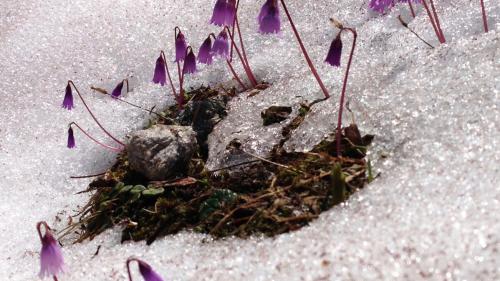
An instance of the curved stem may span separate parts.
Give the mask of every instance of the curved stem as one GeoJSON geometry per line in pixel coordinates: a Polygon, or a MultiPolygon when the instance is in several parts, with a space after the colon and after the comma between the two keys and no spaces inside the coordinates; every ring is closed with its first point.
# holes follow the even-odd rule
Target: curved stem
{"type": "MultiPolygon", "coordinates": [[[[235,32],[236,17],[239,9],[239,0],[237,0],[235,8],[236,8],[235,13],[235,18],[233,20],[232,27],[232,31],[230,32],[228,32],[234,36],[235,32]]],[[[236,45],[231,44],[230,49],[230,61],[231,63],[233,58],[233,54],[234,46],[236,45]]]]}
{"type": "Polygon", "coordinates": [[[116,138],[103,127],[96,117],[92,112],[85,101],[78,89],[73,82],[74,81],[69,80],[67,84],[71,84],[76,91],[80,99],[95,122],[100,127],[102,131],[117,143],[123,146],[125,146],[125,144],[116,138]]]}
{"type": "Polygon", "coordinates": [[[161,52],[161,56],[162,56],[165,63],[165,66],[167,74],[172,90],[174,97],[176,97],[177,96],[175,86],[173,84],[169,69],[165,54],[163,50],[161,52]]]}
{"type": "Polygon", "coordinates": [[[89,178],[98,177],[106,174],[106,172],[102,172],[102,173],[90,175],[82,176],[70,176],[71,179],[78,179],[89,178]]]}
{"type": "MultiPolygon", "coordinates": [[[[177,35],[179,31],[180,34],[181,30],[179,26],[175,26],[174,29],[174,36],[175,38],[173,39],[177,39],[177,35]]],[[[174,41],[175,43],[175,40],[174,41]]]]}
{"type": "Polygon", "coordinates": [[[120,152],[123,150],[120,148],[118,148],[107,145],[99,141],[93,137],[87,132],[83,129],[76,123],[74,122],[72,122],[69,124],[70,128],[73,124],[74,125],[83,133],[90,139],[99,145],[103,147],[111,150],[116,152],[120,152]]]}
{"type": "Polygon", "coordinates": [[[127,258],[126,264],[129,280],[130,281],[132,281],[132,277],[130,267],[130,263],[133,261],[138,261],[134,258],[129,258],[128,260],[127,258]]]}
{"type": "Polygon", "coordinates": [[[422,0],[422,3],[430,21],[434,31],[440,43],[443,43],[439,32],[436,25],[434,21],[434,19],[428,6],[426,2],[426,0],[422,0]]]}
{"type": "Polygon", "coordinates": [[[442,31],[438,15],[435,7],[434,2],[433,0],[428,0],[430,1],[433,14],[437,29],[441,37],[442,42],[440,43],[445,43],[446,41],[443,31],[442,31]]]}
{"type": "Polygon", "coordinates": [[[129,82],[127,78],[125,79],[123,79],[123,81],[126,85],[126,92],[127,94],[130,90],[129,89],[129,82]]]}
{"type": "MultiPolygon", "coordinates": [[[[156,112],[151,109],[147,109],[140,106],[127,101],[122,99],[118,97],[113,97],[113,99],[129,105],[133,107],[137,108],[155,115],[158,117],[163,119],[164,120],[168,120],[160,114],[161,113],[156,112]]],[[[102,91],[99,89],[92,86],[91,85],[91,90],[98,91],[98,92],[106,95],[111,96],[108,92],[104,91],[102,91]]]]}
{"type": "Polygon", "coordinates": [[[184,94],[183,87],[183,74],[180,66],[180,62],[178,60],[177,63],[178,72],[179,80],[179,95],[177,96],[177,100],[179,104],[180,104],[183,99],[184,94]]]}
{"type": "Polygon", "coordinates": [[[350,31],[353,35],[353,39],[352,46],[345,74],[340,100],[338,120],[337,129],[336,139],[336,143],[337,157],[341,157],[341,141],[342,121],[342,117],[345,97],[346,87],[347,87],[348,77],[353,57],[355,49],[357,37],[357,32],[352,28],[344,28],[341,32],[345,30],[350,31]]]}
{"type": "Polygon", "coordinates": [[[42,221],[38,222],[36,226],[39,237],[42,242],[43,236],[41,232],[41,226],[43,225],[45,228],[46,233],[50,228],[46,222],[45,221],[42,221]]]}
{"type": "Polygon", "coordinates": [[[431,48],[435,48],[433,46],[426,41],[412,29],[410,28],[406,22],[405,23],[400,14],[398,17],[398,19],[403,26],[407,29],[419,39],[424,43],[431,48]]]}
{"type": "Polygon", "coordinates": [[[487,18],[486,11],[484,3],[484,0],[480,0],[481,9],[482,11],[482,15],[483,21],[484,31],[487,32],[489,31],[487,18]]]}
{"type": "Polygon", "coordinates": [[[239,77],[235,71],[229,59],[226,60],[226,61],[235,79],[240,85],[243,89],[244,91],[248,89],[246,87],[239,77]]]}
{"type": "MultiPolygon", "coordinates": [[[[185,72],[184,74],[185,60],[181,71],[179,61],[178,64],[179,70],[178,70],[180,74],[180,87],[179,104],[180,108],[183,108],[183,106],[185,102],[185,97],[183,87],[185,72]]],[[[190,46],[188,46],[185,51],[186,55],[186,57],[189,52],[190,49],[192,53],[192,47],[190,46]]]]}
{"type": "MultiPolygon", "coordinates": [[[[182,107],[183,99],[184,101],[183,84],[183,74],[181,71],[180,63],[177,59],[177,65],[179,81],[179,94],[177,98],[177,101],[180,107],[182,107]]],[[[174,29],[174,43],[177,39],[178,32],[181,33],[181,30],[177,25],[174,29]]]]}
{"type": "Polygon", "coordinates": [[[324,85],[313,64],[303,44],[299,34],[294,24],[290,14],[287,8],[284,0],[280,0],[291,26],[297,40],[308,64],[312,73],[316,79],[326,98],[329,98],[330,96],[328,91],[324,85]]]}
{"type": "Polygon", "coordinates": [[[411,2],[411,0],[408,0],[408,2],[411,14],[414,19],[416,16],[413,6],[411,2]]]}
{"type": "Polygon", "coordinates": [[[258,84],[256,79],[250,67],[246,53],[240,28],[237,14],[236,12],[235,19],[235,24],[237,29],[242,53],[244,61],[241,62],[244,64],[247,75],[250,81],[254,87],[258,84]]]}
{"type": "MultiPolygon", "coordinates": [[[[253,81],[252,79],[252,75],[249,70],[247,65],[245,64],[245,60],[240,50],[237,46],[235,42],[234,37],[231,33],[228,27],[225,27],[230,37],[231,41],[231,46],[233,46],[242,64],[244,70],[247,75],[248,78],[252,85],[255,86],[257,85],[256,81],[253,81]]],[[[231,58],[228,62],[232,62],[231,58]]]]}

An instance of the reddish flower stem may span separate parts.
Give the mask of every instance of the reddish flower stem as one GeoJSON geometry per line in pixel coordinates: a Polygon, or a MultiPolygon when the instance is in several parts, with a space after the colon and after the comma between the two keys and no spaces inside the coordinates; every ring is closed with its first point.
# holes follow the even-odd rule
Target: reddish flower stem
{"type": "Polygon", "coordinates": [[[140,106],[127,101],[122,99],[118,97],[114,97],[106,91],[103,89],[98,88],[91,86],[90,89],[105,95],[111,96],[114,100],[117,100],[121,102],[131,106],[137,108],[155,115],[158,117],[163,119],[166,120],[166,118],[164,117],[159,113],[151,109],[147,109],[140,106]]]}
{"type": "Polygon", "coordinates": [[[480,3],[482,12],[483,24],[485,33],[487,33],[489,31],[487,18],[486,11],[485,7],[484,2],[483,0],[480,0],[480,3]]]}
{"type": "Polygon", "coordinates": [[[426,1],[427,0],[422,0],[422,5],[423,3],[424,8],[426,11],[432,26],[438,39],[440,43],[444,43],[442,40],[442,39],[436,25],[434,21],[434,19],[426,1]]]}
{"type": "Polygon", "coordinates": [[[165,66],[167,74],[172,90],[174,97],[177,97],[176,90],[174,84],[173,84],[169,69],[165,54],[163,50],[161,51],[161,55],[165,63],[165,66]]]}
{"type": "Polygon", "coordinates": [[[244,45],[243,40],[241,33],[241,29],[240,28],[238,19],[236,13],[235,20],[236,26],[240,43],[242,54],[243,60],[242,62],[244,66],[247,75],[250,81],[254,87],[258,84],[249,64],[244,45]]]}
{"type": "Polygon", "coordinates": [[[235,8],[235,16],[233,20],[232,29],[230,30],[226,25],[227,32],[232,39],[231,41],[229,62],[233,63],[232,62],[234,50],[236,46],[236,42],[234,41],[234,37],[237,27],[238,31],[238,34],[240,42],[240,45],[242,49],[242,53],[239,54],[239,57],[245,72],[249,80],[254,87],[258,84],[248,62],[241,32],[238,19],[239,4],[239,0],[237,0],[235,8]]]}
{"type": "Polygon", "coordinates": [[[248,89],[246,87],[235,71],[230,60],[228,58],[226,61],[236,81],[237,81],[244,91],[248,89]]]}
{"type": "Polygon", "coordinates": [[[291,26],[297,40],[308,64],[312,73],[316,79],[326,98],[329,98],[330,96],[328,91],[324,85],[313,64],[305,48],[298,32],[294,24],[290,14],[288,10],[284,0],[280,0],[286,14],[291,26]]]}
{"type": "Polygon", "coordinates": [[[411,0],[408,0],[408,2],[411,14],[414,19],[416,16],[413,6],[411,2],[411,0]]]}
{"type": "Polygon", "coordinates": [[[346,70],[340,99],[338,119],[336,138],[336,146],[337,156],[340,157],[341,155],[341,145],[342,123],[342,117],[344,104],[345,96],[349,73],[355,49],[357,37],[357,32],[352,28],[342,28],[341,31],[348,31],[352,33],[353,37],[352,46],[346,70]]]}
{"type": "Polygon", "coordinates": [[[122,82],[126,84],[126,92],[127,94],[130,90],[129,89],[129,83],[128,79],[123,79],[122,82]]]}
{"type": "MultiPolygon", "coordinates": [[[[248,78],[250,78],[249,79],[253,86],[256,86],[257,84],[256,80],[252,81],[251,75],[253,75],[254,74],[249,74],[248,68],[245,63],[245,60],[241,52],[235,43],[234,37],[231,33],[228,27],[225,27],[230,37],[231,41],[231,45],[234,46],[234,50],[235,49],[237,54],[241,61],[248,78]]],[[[227,60],[230,62],[231,62],[231,60],[227,60]]],[[[253,79],[255,79],[254,77],[253,79]]]]}
{"type": "MultiPolygon", "coordinates": [[[[232,54],[229,59],[226,59],[226,61],[234,78],[239,84],[242,88],[243,90],[247,90],[247,88],[242,81],[234,69],[234,68],[232,65],[232,54]]],[[[214,33],[210,33],[209,36],[212,36],[213,39],[216,40],[215,34],[214,33]]],[[[232,49],[234,44],[231,44],[231,51],[232,49]]],[[[234,30],[233,28],[233,32],[234,34],[234,30]]],[[[231,32],[230,35],[231,37],[231,32]]],[[[234,28],[234,25],[233,26],[234,28]]]]}
{"type": "MultiPolygon", "coordinates": [[[[185,99],[183,87],[184,77],[184,70],[185,62],[182,68],[182,69],[182,72],[180,68],[179,69],[180,74],[181,72],[181,77],[180,81],[181,81],[180,87],[181,91],[181,95],[179,97],[179,104],[180,108],[183,108],[184,102],[185,104],[185,99]]],[[[189,50],[193,51],[191,46],[188,46],[186,49],[186,57],[189,52],[189,50]]]]}
{"type": "Polygon", "coordinates": [[[72,122],[69,124],[70,128],[73,124],[75,126],[91,140],[101,146],[107,149],[117,152],[121,152],[122,150],[122,148],[118,148],[107,145],[99,141],[93,137],[76,123],[74,122],[72,122]]]}
{"type": "Polygon", "coordinates": [[[100,173],[91,175],[79,176],[70,176],[70,179],[79,179],[90,178],[102,176],[106,174],[106,172],[104,172],[100,173]]]}
{"type": "MultiPolygon", "coordinates": [[[[180,108],[184,107],[183,106],[184,100],[183,81],[183,74],[181,71],[180,63],[181,62],[177,61],[177,65],[179,81],[179,94],[177,98],[176,98],[180,108]]],[[[174,29],[174,42],[176,41],[177,37],[177,31],[181,32],[180,28],[177,25],[174,29]]]]}
{"type": "Polygon", "coordinates": [[[41,221],[36,224],[36,228],[40,239],[41,241],[43,240],[43,236],[41,230],[41,229],[42,224],[45,228],[46,233],[47,231],[51,229],[50,228],[46,222],[45,221],[41,221]]]}
{"type": "Polygon", "coordinates": [[[438,15],[434,4],[434,0],[429,0],[431,4],[432,11],[434,16],[434,21],[435,19],[436,26],[440,34],[442,42],[440,43],[445,43],[446,41],[443,31],[442,31],[438,15]]]}
{"type": "Polygon", "coordinates": [[[183,105],[184,97],[183,80],[183,76],[182,71],[180,66],[180,62],[177,62],[177,66],[179,75],[179,94],[176,98],[179,105],[181,108],[183,105]]]}
{"type": "Polygon", "coordinates": [[[128,260],[127,258],[126,264],[129,280],[130,281],[132,281],[132,277],[130,267],[130,263],[133,261],[137,261],[137,259],[133,258],[129,258],[128,260]]]}
{"type": "Polygon", "coordinates": [[[68,83],[69,84],[75,89],[80,99],[91,116],[96,123],[106,135],[107,135],[117,143],[123,146],[125,146],[125,144],[116,138],[104,128],[93,113],[88,106],[78,89],[73,82],[74,81],[69,80],[68,83]]]}

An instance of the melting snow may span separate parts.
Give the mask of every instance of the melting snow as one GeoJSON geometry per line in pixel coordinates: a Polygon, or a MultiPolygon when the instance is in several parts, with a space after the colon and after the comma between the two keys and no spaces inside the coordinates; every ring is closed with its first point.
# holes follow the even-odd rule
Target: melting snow
{"type": "MultiPolygon", "coordinates": [[[[72,246],[68,239],[63,249],[70,271],[59,280],[125,280],[125,258],[131,255],[143,257],[168,280],[500,280],[500,152],[500,98],[500,1],[486,0],[491,32],[483,34],[478,0],[436,1],[448,44],[439,46],[423,12],[409,23],[412,28],[437,48],[430,49],[397,23],[400,12],[409,20],[406,6],[398,6],[384,17],[367,12],[367,0],[302,1],[288,0],[289,7],[313,59],[332,94],[331,99],[316,106],[287,145],[287,149],[306,150],[334,129],[343,69],[335,70],[322,63],[335,32],[327,20],[331,15],[358,30],[359,39],[348,89],[348,98],[362,131],[377,135],[370,157],[381,176],[347,203],[325,213],[308,227],[274,238],[232,239],[213,241],[207,236],[187,232],[163,238],[149,247],[142,243],[120,243],[120,229],[110,230],[92,241],[72,246]],[[100,254],[92,257],[100,244],[100,254]]],[[[96,136],[102,136],[79,102],[73,113],[59,109],[67,79],[74,80],[106,127],[122,139],[130,131],[142,126],[147,115],[88,90],[91,85],[112,89],[122,78],[129,77],[134,90],[124,98],[147,107],[164,105],[173,101],[167,90],[150,83],[155,61],[160,49],[165,49],[173,60],[173,27],[178,24],[196,50],[209,33],[218,29],[208,25],[214,1],[156,1],[138,0],[110,1],[86,0],[62,1],[3,0],[0,5],[0,173],[2,194],[0,202],[2,252],[0,274],[2,280],[34,280],[38,271],[39,243],[35,228],[36,221],[45,220],[59,228],[67,224],[67,217],[87,202],[88,195],[74,195],[88,184],[89,180],[69,180],[68,176],[100,173],[113,162],[113,155],[77,136],[77,150],[65,149],[67,123],[76,121],[96,136]]],[[[238,137],[249,151],[264,155],[276,140],[281,124],[261,128],[260,111],[270,105],[292,105],[296,109],[299,102],[319,98],[321,93],[298,50],[287,21],[283,19],[284,32],[278,37],[258,35],[255,24],[260,4],[242,0],[241,20],[251,64],[259,78],[274,85],[254,98],[240,97],[232,101],[229,117],[219,125],[211,138],[212,157],[209,164],[215,166],[224,162],[221,151],[231,139],[238,137]]],[[[187,81],[192,87],[230,80],[226,66],[220,62],[187,81]]],[[[349,46],[350,38],[344,37],[344,46],[349,46]]]]}

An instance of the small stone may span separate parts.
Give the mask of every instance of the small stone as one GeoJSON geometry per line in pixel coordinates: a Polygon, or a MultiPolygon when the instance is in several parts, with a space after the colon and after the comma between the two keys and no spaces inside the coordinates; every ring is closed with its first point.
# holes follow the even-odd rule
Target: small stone
{"type": "Polygon", "coordinates": [[[197,148],[196,133],[188,126],[156,125],[148,129],[137,131],[131,134],[129,142],[127,146],[128,159],[132,169],[144,175],[150,180],[164,180],[176,174],[180,174],[184,173],[190,160],[197,148]]]}

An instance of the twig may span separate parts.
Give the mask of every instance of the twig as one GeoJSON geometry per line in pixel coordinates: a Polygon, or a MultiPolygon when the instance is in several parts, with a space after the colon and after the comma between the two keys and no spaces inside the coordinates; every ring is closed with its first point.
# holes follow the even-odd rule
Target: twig
{"type": "Polygon", "coordinates": [[[415,31],[410,28],[406,22],[402,19],[401,14],[400,16],[399,14],[398,19],[402,25],[412,33],[419,39],[424,43],[430,47],[430,48],[434,48],[434,46],[433,46],[426,41],[418,35],[415,31]]]}

